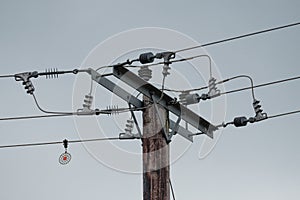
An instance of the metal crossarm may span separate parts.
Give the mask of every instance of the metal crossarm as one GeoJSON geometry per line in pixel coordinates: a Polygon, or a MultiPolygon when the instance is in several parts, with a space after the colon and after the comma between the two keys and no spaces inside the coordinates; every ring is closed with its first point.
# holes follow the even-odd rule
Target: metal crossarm
{"type": "MultiPolygon", "coordinates": [[[[116,95],[125,101],[134,106],[137,108],[141,108],[145,106],[144,105],[143,102],[123,89],[108,79],[102,76],[101,75],[101,74],[92,69],[90,69],[87,71],[91,76],[92,80],[93,80],[116,95]]],[[[193,136],[192,138],[193,133],[187,130],[180,126],[175,130],[179,135],[180,135],[191,142],[193,142],[193,136]]],[[[170,129],[176,129],[175,122],[171,120],[170,121],[170,129]]]]}
{"type": "Polygon", "coordinates": [[[113,75],[121,80],[144,95],[150,98],[154,98],[157,102],[159,104],[168,110],[193,126],[213,139],[213,131],[217,130],[217,128],[206,120],[178,102],[174,102],[174,99],[151,84],[139,77],[135,74],[124,67],[120,66],[115,66],[117,67],[113,67],[113,75]]]}

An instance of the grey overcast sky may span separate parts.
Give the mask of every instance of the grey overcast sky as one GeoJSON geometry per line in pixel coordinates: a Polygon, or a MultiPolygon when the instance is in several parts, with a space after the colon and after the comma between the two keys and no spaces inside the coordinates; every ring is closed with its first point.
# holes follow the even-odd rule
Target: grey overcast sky
{"type": "MultiPolygon", "coordinates": [[[[65,70],[79,67],[92,49],[98,44],[111,36],[130,29],[148,27],[160,27],[176,30],[189,36],[200,43],[204,43],[267,28],[300,21],[300,0],[256,0],[250,1],[238,0],[216,1],[193,0],[181,1],[125,1],[59,0],[46,1],[28,0],[0,0],[0,74],[12,74],[27,71],[42,71],[47,68],[55,67],[65,70]]],[[[214,150],[204,159],[199,159],[200,147],[205,136],[197,137],[187,152],[171,166],[171,176],[177,199],[236,200],[265,199],[280,200],[284,199],[295,200],[300,198],[300,125],[299,121],[300,115],[293,115],[249,125],[243,128],[227,127],[223,132],[214,150]]],[[[0,149],[0,199],[10,200],[55,199],[142,199],[142,177],[138,174],[121,173],[103,165],[92,157],[81,144],[73,144],[68,148],[73,157],[69,165],[61,166],[58,162],[58,157],[64,150],[62,145],[4,149],[0,149]]],[[[300,43],[300,26],[206,48],[218,68],[222,77],[230,77],[241,74],[246,74],[252,76],[256,84],[300,75],[299,61],[300,43]]],[[[1,121],[0,145],[24,143],[70,140],[79,138],[73,118],[55,118],[49,119],[14,121],[1,121]]],[[[34,81],[38,98],[43,107],[54,110],[72,110],[73,85],[76,77],[70,75],[51,80],[39,79],[34,81]]],[[[299,80],[278,85],[256,89],[256,94],[266,112],[270,115],[299,109],[299,80]]],[[[18,116],[40,114],[31,97],[26,94],[21,83],[10,79],[0,79],[1,102],[0,117],[18,116]]],[[[249,90],[227,96],[226,122],[237,116],[253,116],[249,90]]],[[[246,80],[238,80],[224,87],[228,90],[249,85],[246,80]]],[[[206,82],[196,80],[191,80],[194,85],[204,86],[206,82]]],[[[127,143],[139,150],[140,142],[136,141],[127,143]]],[[[111,136],[119,135],[113,123],[111,136]]],[[[208,106],[208,101],[200,107],[208,106]]],[[[97,90],[100,94],[102,89],[98,87],[97,90]]],[[[177,136],[173,140],[181,140],[177,136]]]]}

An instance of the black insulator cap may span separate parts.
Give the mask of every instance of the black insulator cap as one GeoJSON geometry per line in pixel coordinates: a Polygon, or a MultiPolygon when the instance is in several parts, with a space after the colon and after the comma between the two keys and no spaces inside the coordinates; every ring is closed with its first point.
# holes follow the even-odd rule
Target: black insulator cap
{"type": "Polygon", "coordinates": [[[248,119],[245,117],[238,117],[234,118],[234,125],[237,127],[246,126],[248,122],[248,119]]]}
{"type": "Polygon", "coordinates": [[[141,64],[152,63],[154,61],[155,57],[153,53],[151,52],[146,53],[140,54],[139,59],[139,60],[141,64]]]}
{"type": "Polygon", "coordinates": [[[100,115],[101,113],[99,109],[95,109],[95,113],[96,115],[100,115]]]}
{"type": "Polygon", "coordinates": [[[63,144],[65,149],[69,148],[68,147],[68,140],[66,138],[64,141],[63,139],[63,144]]]}

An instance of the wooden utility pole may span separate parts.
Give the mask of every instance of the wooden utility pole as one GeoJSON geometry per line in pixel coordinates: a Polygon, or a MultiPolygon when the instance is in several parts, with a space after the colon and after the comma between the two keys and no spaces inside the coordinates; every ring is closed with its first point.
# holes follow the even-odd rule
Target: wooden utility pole
{"type": "Polygon", "coordinates": [[[138,108],[144,108],[143,113],[143,137],[142,135],[143,148],[143,200],[170,200],[169,163],[169,143],[173,135],[177,134],[192,142],[193,140],[193,133],[179,125],[180,120],[184,120],[192,126],[212,138],[213,138],[213,131],[218,129],[216,127],[200,116],[178,102],[173,98],[148,82],[151,77],[151,70],[147,69],[146,67],[139,70],[139,76],[119,64],[113,66],[113,76],[119,79],[139,92],[144,95],[142,101],[108,79],[104,77],[96,71],[91,69],[89,71],[92,77],[92,79],[130,104],[138,108]],[[176,122],[172,120],[168,117],[169,112],[174,114],[177,118],[176,122]],[[168,133],[171,128],[172,132],[168,133]]]}
{"type": "MultiPolygon", "coordinates": [[[[169,145],[167,144],[163,129],[167,126],[167,117],[168,119],[167,111],[163,108],[157,104],[157,111],[153,104],[143,111],[143,136],[142,140],[143,142],[143,200],[170,200],[169,170],[169,145]]],[[[143,96],[144,105],[150,105],[150,98],[143,96]]]]}

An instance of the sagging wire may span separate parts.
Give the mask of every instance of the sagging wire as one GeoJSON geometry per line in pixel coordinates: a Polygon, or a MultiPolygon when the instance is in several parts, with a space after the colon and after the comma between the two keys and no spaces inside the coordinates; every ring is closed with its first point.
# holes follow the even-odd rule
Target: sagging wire
{"type": "Polygon", "coordinates": [[[63,112],[49,111],[42,108],[38,102],[36,97],[35,94],[32,94],[34,101],[38,109],[42,112],[47,114],[51,114],[66,115],[75,115],[78,113],[76,112],[63,112]]]}
{"type": "MultiPolygon", "coordinates": [[[[14,76],[16,81],[22,81],[24,86],[27,93],[33,96],[34,101],[38,109],[42,112],[48,114],[52,114],[61,116],[61,115],[65,116],[66,115],[89,115],[110,114],[114,114],[126,112],[131,111],[127,109],[129,108],[111,108],[104,110],[95,109],[91,109],[92,102],[93,98],[91,95],[86,95],[84,101],[83,108],[79,109],[75,112],[63,112],[51,111],[43,109],[39,103],[34,93],[35,89],[32,82],[31,83],[31,78],[36,78],[39,76],[46,76],[46,78],[58,78],[58,75],[61,74],[71,73],[76,74],[79,72],[87,72],[87,70],[83,69],[84,70],[79,70],[77,69],[69,71],[59,71],[56,69],[49,69],[44,72],[40,72],[40,73],[36,71],[32,72],[27,72],[16,74],[14,76]]],[[[25,119],[24,117],[20,117],[20,119],[25,119]]]]}
{"type": "Polygon", "coordinates": [[[207,57],[209,62],[209,69],[210,79],[212,76],[212,61],[210,56],[206,54],[199,54],[201,55],[191,56],[193,57],[184,58],[172,61],[172,63],[182,62],[185,61],[196,59],[196,58],[207,57]]]}
{"type": "Polygon", "coordinates": [[[236,79],[241,78],[245,78],[249,79],[251,86],[250,85],[252,96],[254,102],[255,100],[254,89],[254,85],[253,80],[250,76],[246,75],[237,75],[239,76],[235,76],[224,80],[221,82],[223,83],[236,79]]]}

